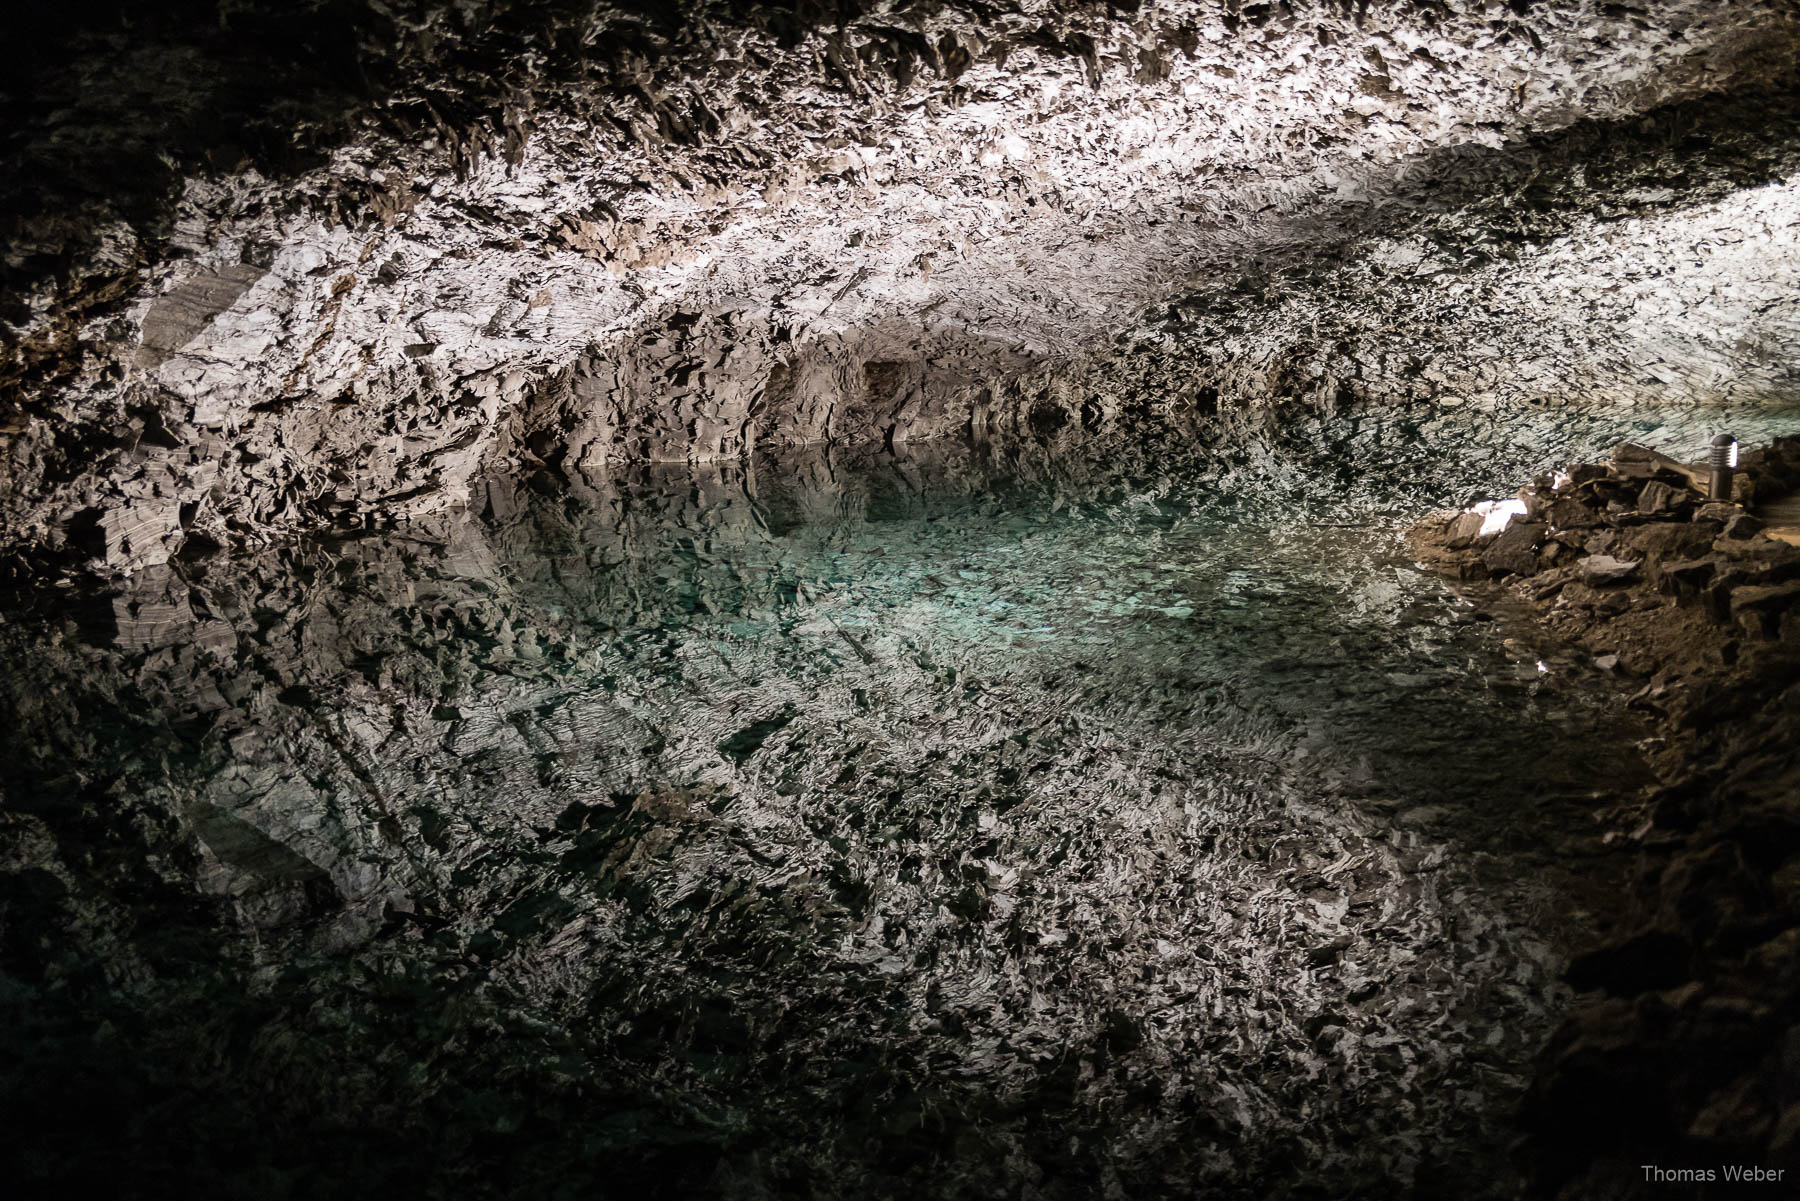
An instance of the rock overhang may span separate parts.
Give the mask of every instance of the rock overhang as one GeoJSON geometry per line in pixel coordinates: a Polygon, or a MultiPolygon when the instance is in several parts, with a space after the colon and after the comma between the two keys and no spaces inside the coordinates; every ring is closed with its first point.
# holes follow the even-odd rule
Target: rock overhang
{"type": "MultiPolygon", "coordinates": [[[[1044,411],[1096,422],[1179,404],[1375,396],[1447,403],[1663,387],[1728,398],[1792,391],[1779,347],[1791,344],[1794,104],[1789,94],[1800,22],[1785,4],[1673,4],[861,5],[787,18],[756,6],[689,6],[676,15],[581,5],[472,15],[438,5],[347,11],[336,38],[392,27],[391,47],[352,54],[378,80],[310,144],[324,160],[304,169],[215,157],[170,172],[175,197],[161,214],[91,194],[74,218],[15,193],[8,304],[9,477],[0,488],[18,542],[72,548],[71,530],[108,528],[97,562],[124,570],[166,559],[193,529],[233,536],[426,512],[465,503],[481,473],[543,462],[717,458],[803,441],[895,441],[1017,428],[1044,411]],[[45,253],[74,264],[55,278],[29,276],[45,253]]],[[[184,46],[177,30],[164,50],[202,82],[243,72],[218,42],[184,46]]],[[[121,69],[118,44],[103,39],[67,60],[96,78],[121,69]]],[[[22,136],[26,162],[50,156],[77,109],[22,136]]]]}

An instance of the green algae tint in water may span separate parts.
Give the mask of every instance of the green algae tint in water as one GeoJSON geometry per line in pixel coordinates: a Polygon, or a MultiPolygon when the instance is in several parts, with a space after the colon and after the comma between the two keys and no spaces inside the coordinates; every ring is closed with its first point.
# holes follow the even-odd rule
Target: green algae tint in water
{"type": "MultiPolygon", "coordinates": [[[[1531,642],[1501,606],[1480,610],[1410,563],[1399,535],[1415,514],[1620,438],[1703,444],[1695,417],[1539,414],[1432,424],[1367,414],[1295,432],[1286,448],[1199,453],[1184,439],[1023,456],[952,447],[848,467],[829,456],[491,494],[489,518],[146,575],[83,609],[0,626],[9,663],[5,855],[33,873],[8,901],[8,1090],[30,1099],[44,1159],[131,1166],[147,1190],[553,1194],[1033,1196],[1390,1196],[1413,1183],[1463,1197],[1512,1194],[1506,1117],[1558,1012],[1566,954],[1605,923],[1624,869],[1593,816],[1645,782],[1620,682],[1531,642]],[[1359,466],[1325,477],[1315,456],[1359,466]]],[[[1732,415],[1741,438],[1795,426],[1781,413],[1732,415]]]]}

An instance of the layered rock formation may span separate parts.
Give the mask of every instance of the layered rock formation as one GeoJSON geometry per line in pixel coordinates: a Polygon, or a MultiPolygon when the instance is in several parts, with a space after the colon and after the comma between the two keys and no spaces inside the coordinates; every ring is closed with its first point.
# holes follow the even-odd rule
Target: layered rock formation
{"type": "Polygon", "coordinates": [[[127,572],[192,548],[290,529],[387,521],[464,504],[482,474],[532,463],[731,458],[759,444],[885,442],[1114,418],[1225,399],[1411,397],[1447,404],[1605,392],[1747,397],[1791,387],[1793,225],[1795,12],[1779,0],[1663,3],[1051,4],[854,6],[796,13],[723,2],[669,13],[589,5],[196,7],[152,20],[101,3],[14,83],[5,283],[3,521],[19,571],[54,557],[127,572]]]}
{"type": "Polygon", "coordinates": [[[1710,415],[1794,396],[1800,324],[1800,15],[1788,0],[1401,0],[748,4],[189,0],[160,8],[95,0],[26,17],[0,95],[0,578],[27,586],[5,604],[0,925],[10,1095],[43,1099],[22,1179],[147,1172],[146,1193],[404,1190],[418,1170],[541,1194],[623,1160],[631,1185],[741,1195],[1038,1188],[1041,1196],[1243,1194],[1510,1196],[1523,1185],[1500,1144],[1579,926],[1614,914],[1624,856],[1646,849],[1643,915],[1575,976],[1608,995],[1579,1010],[1534,1086],[1538,1185],[1611,1190],[1645,1139],[1780,1158],[1794,1150],[1793,1058],[1792,555],[1699,514],[1676,477],[1606,470],[1526,498],[1529,520],[1490,540],[1464,522],[1454,555],[1515,582],[1613,671],[1645,673],[1668,789],[1635,808],[1635,716],[1608,711],[1590,663],[1496,636],[1369,540],[1463,488],[1539,468],[1632,414],[1697,448],[1710,415]],[[1064,531],[983,512],[978,544],[918,532],[913,562],[866,527],[1029,480],[1064,531]],[[1181,597],[1141,554],[1186,521],[1177,561],[1198,571],[1181,597]],[[1688,641],[1613,645],[1654,610],[1688,641]],[[939,472],[921,446],[937,438],[992,468],[939,472]],[[1486,776],[1448,710],[1499,750],[1486,776]],[[1682,725],[1722,701],[1738,708],[1711,734],[1682,725]],[[1596,1141],[1568,1137],[1592,1105],[1609,1113],[1596,1141]],[[1647,1086],[1699,1046],[1709,1066],[1647,1086]],[[799,568],[784,537],[819,532],[799,568]]]}

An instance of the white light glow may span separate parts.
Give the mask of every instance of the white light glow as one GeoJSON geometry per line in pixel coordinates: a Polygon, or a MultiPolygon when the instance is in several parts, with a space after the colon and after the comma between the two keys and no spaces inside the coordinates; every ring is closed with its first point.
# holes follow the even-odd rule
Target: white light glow
{"type": "Polygon", "coordinates": [[[1502,532],[1509,526],[1513,518],[1526,512],[1525,502],[1516,498],[1502,501],[1479,502],[1467,511],[1483,516],[1484,520],[1478,536],[1484,537],[1502,532]]]}

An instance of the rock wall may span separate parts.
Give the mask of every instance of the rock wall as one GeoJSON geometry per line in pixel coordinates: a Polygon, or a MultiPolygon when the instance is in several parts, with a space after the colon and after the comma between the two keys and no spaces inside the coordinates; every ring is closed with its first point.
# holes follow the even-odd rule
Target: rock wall
{"type": "Polygon", "coordinates": [[[720,3],[675,18],[582,6],[361,6],[230,13],[114,29],[99,19],[9,94],[19,171],[8,188],[0,511],[16,571],[59,557],[118,572],[162,562],[185,546],[259,540],[283,530],[387,522],[465,504],[482,474],[542,462],[725,458],[765,443],[884,442],[1150,412],[1187,399],[1370,396],[1456,401],[1669,388],[1731,398],[1791,389],[1794,194],[1790,95],[1800,18],[1776,0],[1655,4],[1020,3],[991,6],[855,7],[794,17],[720,3]]]}

